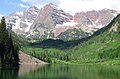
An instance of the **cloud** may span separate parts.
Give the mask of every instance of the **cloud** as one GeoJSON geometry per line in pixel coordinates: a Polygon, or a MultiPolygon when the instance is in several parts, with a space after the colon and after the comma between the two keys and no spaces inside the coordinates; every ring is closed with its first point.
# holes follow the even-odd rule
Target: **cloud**
{"type": "Polygon", "coordinates": [[[36,6],[36,7],[40,8],[46,4],[42,2],[44,1],[40,0],[21,0],[22,2],[27,3],[32,6],[36,6]]]}
{"type": "Polygon", "coordinates": [[[28,8],[30,7],[20,3],[19,6],[23,8],[28,8]]]}
{"type": "Polygon", "coordinates": [[[27,3],[32,6],[36,6],[36,7],[40,8],[49,3],[53,3],[56,4],[65,11],[70,13],[73,14],[77,12],[85,11],[98,10],[105,9],[103,8],[110,9],[114,9],[120,11],[120,7],[119,3],[120,5],[120,0],[21,0],[22,2],[27,3]]]}
{"type": "Polygon", "coordinates": [[[32,6],[37,6],[35,7],[41,8],[47,4],[50,3],[59,4],[59,0],[21,0],[22,2],[27,3],[32,6]]]}
{"type": "Polygon", "coordinates": [[[96,10],[100,10],[105,8],[110,9],[120,10],[120,6],[119,3],[120,5],[120,0],[59,0],[60,4],[59,5],[62,9],[73,14],[76,12],[85,11],[96,10]]]}
{"type": "Polygon", "coordinates": [[[31,0],[29,0],[22,0],[20,1],[27,2],[31,0]]]}

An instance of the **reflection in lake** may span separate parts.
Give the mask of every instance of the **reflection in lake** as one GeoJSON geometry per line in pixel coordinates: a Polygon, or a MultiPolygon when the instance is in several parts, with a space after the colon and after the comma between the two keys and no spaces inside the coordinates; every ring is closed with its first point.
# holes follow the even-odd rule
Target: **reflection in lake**
{"type": "Polygon", "coordinates": [[[20,69],[16,68],[12,69],[14,68],[9,68],[7,69],[0,69],[0,79],[18,79],[18,70],[20,69]]]}
{"type": "Polygon", "coordinates": [[[19,70],[19,76],[21,76],[32,71],[34,71],[38,69],[39,68],[45,67],[44,66],[44,64],[40,64],[42,65],[20,65],[19,70]]]}
{"type": "Polygon", "coordinates": [[[86,65],[88,66],[84,65],[57,65],[59,64],[55,65],[55,64],[53,65],[41,65],[40,67],[38,66],[24,66],[19,69],[19,71],[15,69],[7,70],[5,70],[1,69],[0,72],[0,79],[120,79],[120,67],[118,66],[92,66],[92,65],[90,66],[86,65]]]}

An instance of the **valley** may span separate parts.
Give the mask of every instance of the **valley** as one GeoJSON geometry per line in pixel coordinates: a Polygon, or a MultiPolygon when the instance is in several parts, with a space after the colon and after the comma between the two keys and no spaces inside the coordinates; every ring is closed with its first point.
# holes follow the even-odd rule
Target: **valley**
{"type": "MultiPolygon", "coordinates": [[[[94,10],[85,12],[78,12],[73,15],[71,15],[62,10],[59,6],[55,5],[56,4],[49,3],[44,6],[40,9],[39,9],[35,6],[30,7],[24,11],[22,12],[16,12],[6,17],[6,27],[9,33],[11,33],[13,42],[18,45],[20,51],[24,52],[40,60],[50,63],[70,63],[68,64],[75,63],[79,64],[86,63],[103,63],[112,60],[118,61],[120,56],[119,52],[120,44],[120,17],[119,12],[111,9],[104,9],[97,11],[94,10]]],[[[119,64],[119,62],[116,63],[112,62],[115,64],[119,64]]]]}
{"type": "Polygon", "coordinates": [[[68,42],[61,41],[61,43],[59,39],[59,41],[51,40],[47,40],[40,43],[35,43],[30,45],[30,47],[26,47],[22,49],[25,53],[26,52],[31,55],[41,60],[52,63],[69,63],[90,64],[108,64],[112,65],[113,64],[120,64],[119,60],[120,54],[120,36],[119,32],[120,34],[119,26],[120,28],[119,22],[120,24],[120,15],[117,16],[117,17],[112,20],[110,24],[107,25],[109,26],[104,27],[97,31],[93,33],[94,34],[86,38],[78,40],[72,41],[66,41],[68,42]],[[116,26],[117,23],[117,28],[115,28],[116,26]]]}
{"type": "Polygon", "coordinates": [[[8,0],[1,1],[0,10],[0,79],[58,79],[120,79],[120,74],[119,76],[120,70],[120,30],[120,6],[118,6],[120,2],[119,0],[112,1],[112,0],[68,0],[70,1],[64,0],[42,0],[44,1],[36,0],[11,0],[12,2],[8,0]],[[4,17],[2,13],[4,13],[4,17]]]}

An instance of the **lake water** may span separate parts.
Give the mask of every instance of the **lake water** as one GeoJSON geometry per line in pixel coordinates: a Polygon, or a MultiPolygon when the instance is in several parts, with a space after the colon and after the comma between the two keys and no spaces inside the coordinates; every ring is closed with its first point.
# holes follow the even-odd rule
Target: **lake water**
{"type": "Polygon", "coordinates": [[[18,69],[1,69],[0,72],[0,79],[120,79],[120,66],[100,66],[84,65],[61,65],[55,64],[57,65],[53,64],[55,65],[50,65],[30,66],[29,65],[25,66],[20,66],[20,68],[18,69]]]}

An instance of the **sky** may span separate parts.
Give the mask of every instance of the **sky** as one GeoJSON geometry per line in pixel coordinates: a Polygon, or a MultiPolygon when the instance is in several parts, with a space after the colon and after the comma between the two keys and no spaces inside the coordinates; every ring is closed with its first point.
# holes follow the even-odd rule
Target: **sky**
{"type": "Polygon", "coordinates": [[[73,15],[74,13],[84,11],[98,10],[105,9],[113,9],[119,11],[120,11],[120,0],[0,0],[0,17],[5,16],[7,16],[13,13],[14,12],[19,11],[23,11],[30,7],[31,6],[35,6],[39,8],[39,9],[46,5],[46,4],[51,3],[58,5],[58,6],[66,12],[67,12],[73,15]]]}

